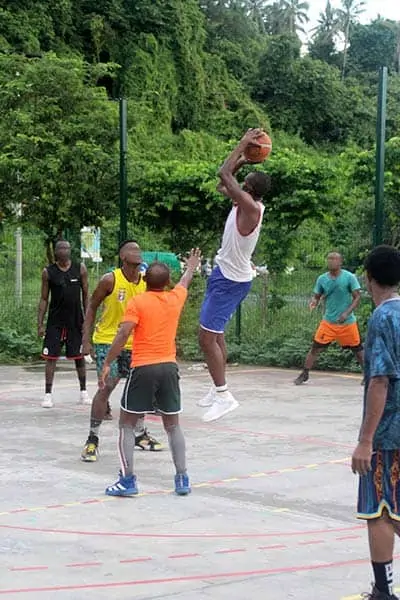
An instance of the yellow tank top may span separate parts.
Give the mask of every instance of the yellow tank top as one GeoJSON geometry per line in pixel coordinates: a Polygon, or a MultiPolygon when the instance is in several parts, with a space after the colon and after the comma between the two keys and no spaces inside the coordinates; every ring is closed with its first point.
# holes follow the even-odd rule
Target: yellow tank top
{"type": "MultiPolygon", "coordinates": [[[[112,292],[103,300],[103,310],[100,318],[96,325],[93,337],[93,343],[98,344],[112,344],[122,320],[128,301],[133,297],[146,291],[146,284],[141,273],[138,283],[133,283],[128,281],[120,268],[114,270],[114,287],[112,292]]],[[[125,347],[127,349],[132,349],[132,336],[130,336],[125,347]]]]}

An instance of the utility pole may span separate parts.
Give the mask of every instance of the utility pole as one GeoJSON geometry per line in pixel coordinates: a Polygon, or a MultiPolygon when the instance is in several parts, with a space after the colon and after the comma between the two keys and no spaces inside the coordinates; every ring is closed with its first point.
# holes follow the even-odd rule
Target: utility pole
{"type": "Polygon", "coordinates": [[[120,168],[119,172],[120,180],[120,218],[119,237],[121,242],[127,239],[127,198],[128,194],[127,185],[127,151],[128,147],[127,126],[127,100],[123,98],[120,98],[119,103],[119,123],[120,145],[120,168]]]}
{"type": "Polygon", "coordinates": [[[373,242],[375,246],[382,244],[383,240],[384,220],[384,180],[385,158],[386,111],[387,99],[387,91],[388,71],[387,67],[381,67],[379,74],[378,106],[377,117],[376,163],[375,207],[375,217],[373,242]]]}

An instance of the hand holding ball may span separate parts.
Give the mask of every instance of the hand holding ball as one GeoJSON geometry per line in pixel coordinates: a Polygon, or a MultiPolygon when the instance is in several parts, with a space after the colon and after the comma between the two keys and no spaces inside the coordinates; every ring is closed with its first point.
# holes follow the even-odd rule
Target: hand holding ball
{"type": "Polygon", "coordinates": [[[254,163],[260,163],[268,158],[272,150],[272,141],[268,134],[262,131],[258,134],[254,139],[256,143],[250,141],[246,147],[244,151],[244,155],[247,161],[254,163]]]}

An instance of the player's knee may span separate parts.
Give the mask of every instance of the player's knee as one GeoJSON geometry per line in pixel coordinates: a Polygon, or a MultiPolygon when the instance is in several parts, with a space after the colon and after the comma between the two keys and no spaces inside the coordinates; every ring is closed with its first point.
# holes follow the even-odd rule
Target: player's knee
{"type": "Polygon", "coordinates": [[[217,339],[216,334],[213,333],[200,328],[199,333],[199,342],[200,346],[203,351],[206,351],[213,347],[217,342],[217,339]]]}
{"type": "Polygon", "coordinates": [[[164,430],[165,430],[167,434],[173,432],[179,425],[179,416],[177,415],[163,415],[163,422],[164,430]]]}

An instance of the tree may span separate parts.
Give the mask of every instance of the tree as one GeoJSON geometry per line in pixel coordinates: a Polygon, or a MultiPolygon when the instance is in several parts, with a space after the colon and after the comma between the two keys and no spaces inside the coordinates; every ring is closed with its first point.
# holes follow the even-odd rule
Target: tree
{"type": "Polygon", "coordinates": [[[311,57],[317,59],[322,60],[330,64],[336,64],[337,59],[336,46],[335,41],[339,31],[339,17],[336,9],[332,8],[330,0],[328,0],[324,12],[320,12],[317,26],[313,30],[312,43],[309,44],[309,52],[311,57]]]}
{"type": "Polygon", "coordinates": [[[394,59],[395,69],[398,74],[400,74],[400,21],[385,20],[384,22],[385,26],[389,28],[393,32],[395,39],[395,50],[394,59]]]}
{"type": "Polygon", "coordinates": [[[309,3],[305,1],[295,0],[280,0],[279,7],[286,26],[286,33],[295,34],[299,31],[305,34],[304,25],[310,20],[307,13],[309,9],[309,3]]]}
{"type": "Polygon", "coordinates": [[[104,217],[113,214],[116,205],[117,179],[117,166],[118,112],[116,103],[109,102],[103,90],[94,86],[97,77],[102,72],[90,67],[80,58],[59,58],[53,54],[46,54],[40,59],[30,59],[14,55],[0,55],[0,105],[2,116],[0,127],[0,179],[2,191],[0,199],[0,210],[11,216],[18,207],[22,207],[22,220],[35,225],[46,234],[48,242],[65,229],[79,229],[84,225],[99,225],[104,217]]]}
{"type": "Polygon", "coordinates": [[[357,21],[358,17],[365,11],[364,5],[366,4],[364,0],[342,0],[342,7],[338,10],[338,14],[340,21],[341,31],[344,36],[344,43],[342,69],[342,78],[344,78],[346,72],[347,56],[352,28],[357,21]]]}
{"type": "Polygon", "coordinates": [[[384,19],[379,18],[367,25],[355,24],[351,37],[351,43],[348,52],[348,71],[358,74],[377,72],[380,66],[387,66],[391,71],[395,67],[394,63],[396,55],[396,34],[384,19]]]}

